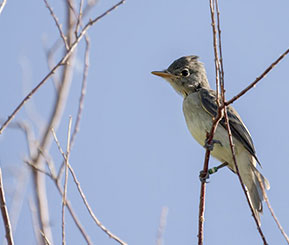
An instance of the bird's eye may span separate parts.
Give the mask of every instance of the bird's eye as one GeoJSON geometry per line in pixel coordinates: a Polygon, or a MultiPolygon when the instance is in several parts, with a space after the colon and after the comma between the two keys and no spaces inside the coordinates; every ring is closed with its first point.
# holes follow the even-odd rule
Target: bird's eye
{"type": "Polygon", "coordinates": [[[185,77],[189,76],[190,74],[188,69],[185,69],[181,71],[181,75],[185,77]]]}

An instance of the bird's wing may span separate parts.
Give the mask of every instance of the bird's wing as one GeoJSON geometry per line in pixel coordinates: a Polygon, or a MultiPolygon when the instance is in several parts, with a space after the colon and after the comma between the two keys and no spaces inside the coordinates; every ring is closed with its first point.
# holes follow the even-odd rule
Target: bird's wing
{"type": "MultiPolygon", "coordinates": [[[[260,164],[259,160],[257,158],[255,150],[251,136],[248,130],[242,121],[239,115],[233,107],[229,106],[227,108],[227,112],[230,126],[232,134],[236,139],[240,141],[247,150],[252,154],[259,164],[260,164]]],[[[202,88],[203,89],[200,89],[198,93],[200,98],[201,104],[205,111],[207,111],[212,117],[216,117],[217,115],[218,106],[216,102],[216,93],[214,90],[210,90],[202,88]]],[[[223,117],[220,122],[221,125],[227,130],[225,123],[225,119],[223,117]]]]}

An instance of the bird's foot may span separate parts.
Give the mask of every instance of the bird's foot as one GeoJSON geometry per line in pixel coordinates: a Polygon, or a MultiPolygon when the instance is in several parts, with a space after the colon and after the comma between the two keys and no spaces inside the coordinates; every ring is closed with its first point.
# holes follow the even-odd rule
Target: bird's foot
{"type": "Polygon", "coordinates": [[[199,176],[200,181],[203,183],[208,183],[207,179],[208,180],[210,176],[210,175],[209,171],[205,172],[204,170],[201,170],[199,176]]]}
{"type": "Polygon", "coordinates": [[[213,139],[210,144],[208,141],[208,138],[207,140],[206,138],[204,147],[210,151],[213,151],[214,147],[214,144],[220,144],[220,146],[223,146],[221,142],[221,141],[213,139]]]}
{"type": "Polygon", "coordinates": [[[229,163],[225,162],[220,165],[219,166],[208,169],[208,170],[206,173],[204,170],[200,171],[199,178],[201,182],[208,183],[207,179],[208,180],[210,176],[210,175],[216,173],[219,169],[224,167],[229,165],[227,164],[229,163]]]}

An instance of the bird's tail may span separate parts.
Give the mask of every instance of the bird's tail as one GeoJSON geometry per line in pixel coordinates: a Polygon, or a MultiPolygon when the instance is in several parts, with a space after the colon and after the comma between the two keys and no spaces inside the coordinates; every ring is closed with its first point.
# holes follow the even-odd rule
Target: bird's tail
{"type": "Polygon", "coordinates": [[[262,213],[263,209],[262,201],[264,200],[263,191],[262,193],[261,183],[262,183],[265,189],[268,190],[270,189],[270,185],[267,179],[256,169],[255,165],[255,160],[251,155],[249,161],[246,162],[249,164],[238,164],[241,177],[245,186],[246,186],[249,196],[249,198],[259,225],[261,224],[260,221],[260,213],[262,213]]]}

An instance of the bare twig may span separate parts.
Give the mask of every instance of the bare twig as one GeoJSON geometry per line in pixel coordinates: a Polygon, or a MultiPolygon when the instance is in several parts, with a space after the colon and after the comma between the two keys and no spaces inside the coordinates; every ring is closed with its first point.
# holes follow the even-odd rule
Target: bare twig
{"type": "Polygon", "coordinates": [[[49,11],[53,19],[54,20],[60,35],[64,43],[66,50],[70,49],[69,48],[68,41],[67,43],[67,38],[64,34],[62,30],[61,24],[59,23],[58,19],[55,14],[53,10],[49,4],[47,0],[44,0],[45,4],[49,11]]]}
{"type": "MultiPolygon", "coordinates": [[[[88,71],[89,65],[89,59],[90,41],[88,35],[85,35],[86,47],[85,51],[84,64],[83,76],[82,80],[82,84],[81,93],[79,101],[77,116],[76,122],[74,128],[71,139],[71,149],[75,141],[76,136],[79,131],[80,122],[83,110],[84,104],[84,99],[86,94],[87,80],[88,71]]],[[[60,180],[63,172],[65,161],[64,163],[64,160],[59,169],[57,178],[59,182],[60,180]]]]}
{"type": "MultiPolygon", "coordinates": [[[[223,64],[222,47],[221,33],[220,22],[220,14],[218,5],[218,1],[216,0],[215,2],[217,14],[217,22],[218,36],[219,52],[220,56],[219,61],[220,66],[218,70],[219,70],[220,81],[220,85],[224,87],[224,69],[223,64]]],[[[215,29],[214,27],[213,29],[215,29]]],[[[224,89],[223,90],[224,92],[224,89]]]]}
{"type": "Polygon", "coordinates": [[[39,168],[31,163],[27,160],[24,160],[24,164],[25,163],[35,171],[37,171],[46,175],[49,177],[52,177],[51,173],[50,173],[45,170],[39,168]]]}
{"type": "MultiPolygon", "coordinates": [[[[199,211],[199,220],[198,239],[198,245],[202,245],[203,243],[203,231],[204,219],[205,203],[205,199],[206,183],[204,180],[201,184],[200,196],[199,211]]],[[[207,140],[208,144],[211,144],[214,136],[214,134],[219,123],[223,116],[223,108],[219,106],[217,117],[213,121],[210,133],[208,134],[207,135],[207,140]]],[[[207,149],[205,155],[204,165],[203,170],[205,176],[208,172],[208,168],[210,156],[210,151],[211,150],[207,149]]]]}
{"type": "Polygon", "coordinates": [[[285,231],[284,230],[277,217],[276,216],[274,211],[270,204],[269,199],[267,195],[264,187],[263,182],[260,177],[261,176],[257,175],[258,179],[259,182],[261,187],[264,199],[272,216],[280,231],[284,237],[288,245],[289,243],[289,238],[285,231]]]}
{"type": "Polygon", "coordinates": [[[219,95],[220,87],[219,82],[220,76],[219,72],[220,68],[219,61],[217,45],[217,37],[215,16],[214,7],[214,2],[213,0],[209,0],[210,11],[211,15],[211,23],[213,34],[213,45],[215,58],[214,60],[215,66],[216,84],[216,102],[218,106],[220,106],[219,101],[219,95]]]}
{"type": "Polygon", "coordinates": [[[85,1],[81,0],[80,0],[79,7],[79,12],[77,17],[77,21],[75,29],[75,34],[76,38],[78,34],[78,29],[81,23],[82,16],[83,12],[83,2],[85,1]]]}
{"type": "MultiPolygon", "coordinates": [[[[84,238],[86,240],[87,244],[91,245],[93,244],[90,239],[88,235],[87,235],[85,230],[79,220],[73,209],[71,204],[69,200],[67,198],[66,200],[66,204],[67,208],[70,213],[71,216],[74,221],[74,222],[84,238]]],[[[57,190],[58,190],[60,195],[63,196],[63,192],[61,184],[56,180],[58,179],[53,179],[55,184],[56,184],[57,190]]]]}
{"type": "MultiPolygon", "coordinates": [[[[208,144],[211,144],[216,130],[219,123],[223,116],[223,107],[220,106],[219,99],[219,67],[220,69],[219,62],[217,46],[217,39],[214,9],[214,4],[212,0],[210,0],[210,8],[212,24],[213,38],[213,43],[215,58],[215,63],[216,85],[216,90],[217,94],[216,98],[216,102],[218,106],[218,112],[217,116],[213,121],[210,133],[208,134],[207,135],[207,140],[208,144]]],[[[204,181],[201,183],[200,198],[199,209],[198,240],[198,244],[201,245],[203,244],[203,236],[204,238],[203,230],[204,222],[205,202],[206,184],[204,181]]],[[[205,176],[208,172],[208,168],[210,156],[210,151],[211,150],[207,149],[205,155],[204,165],[203,169],[203,173],[205,176]]]]}
{"type": "Polygon", "coordinates": [[[74,128],[73,133],[71,139],[71,146],[73,146],[75,139],[77,132],[78,134],[80,122],[83,110],[84,104],[84,100],[86,92],[87,83],[87,79],[89,64],[89,57],[90,45],[90,41],[88,36],[85,37],[86,43],[85,55],[84,60],[84,67],[82,81],[81,95],[80,96],[78,109],[76,122],[74,128]]]}
{"type": "Polygon", "coordinates": [[[70,143],[71,129],[72,119],[70,115],[69,122],[67,140],[66,158],[65,163],[65,175],[64,188],[62,202],[62,244],[65,245],[65,209],[67,196],[67,192],[68,174],[68,162],[70,154],[70,143]]]}
{"type": "MultiPolygon", "coordinates": [[[[233,139],[230,126],[226,108],[225,106],[225,111],[224,115],[226,122],[227,129],[229,137],[229,141],[233,157],[234,164],[236,169],[236,172],[238,176],[241,186],[244,192],[249,206],[256,224],[258,230],[263,241],[264,245],[268,245],[268,244],[265,237],[263,232],[258,221],[250,200],[248,192],[244,184],[240,175],[240,174],[236,159],[234,146],[233,139]]],[[[224,97],[223,100],[224,102],[224,97]]],[[[222,87],[221,89],[223,89],[222,87]]]]}
{"type": "Polygon", "coordinates": [[[225,102],[226,105],[230,105],[242,96],[252,88],[255,87],[258,82],[262,79],[278,64],[289,52],[289,47],[285,52],[280,55],[259,77],[258,76],[254,82],[253,82],[239,93],[231,99],[229,101],[225,102]]]}
{"type": "Polygon", "coordinates": [[[12,230],[11,225],[7,208],[5,198],[4,189],[2,179],[2,171],[0,167],[0,204],[1,212],[5,228],[7,243],[9,245],[13,245],[14,243],[12,234],[12,230]]]}
{"type": "MultiPolygon", "coordinates": [[[[32,221],[32,225],[34,234],[37,244],[41,244],[42,242],[42,238],[43,237],[39,236],[39,228],[40,226],[39,221],[37,215],[37,211],[35,202],[32,197],[29,197],[29,201],[28,201],[31,217],[32,221]]],[[[40,233],[41,235],[41,230],[40,233]]]]}
{"type": "Polygon", "coordinates": [[[3,0],[1,4],[0,5],[0,14],[1,14],[7,2],[7,0],[3,0]]]}
{"type": "MultiPolygon", "coordinates": [[[[264,245],[267,245],[267,242],[263,233],[261,229],[260,225],[258,221],[252,205],[246,188],[240,175],[239,169],[237,164],[234,145],[233,143],[233,139],[229,122],[229,119],[227,113],[227,107],[225,106],[224,109],[224,116],[228,133],[230,146],[236,171],[237,174],[241,185],[246,197],[247,201],[252,213],[252,215],[256,223],[257,227],[257,228],[264,243],[264,245]]],[[[222,104],[225,105],[225,96],[224,81],[224,75],[223,64],[222,53],[221,36],[221,32],[219,16],[220,15],[218,5],[218,0],[215,0],[215,4],[218,18],[217,17],[218,23],[217,22],[218,28],[218,33],[219,49],[220,55],[221,61],[222,59],[221,66],[219,72],[221,76],[220,84],[221,88],[221,94],[222,104]]],[[[214,28],[216,28],[215,25],[214,28]]]]}
{"type": "Polygon", "coordinates": [[[107,229],[99,220],[95,215],[92,210],[80,185],[80,183],[77,178],[75,173],[68,160],[61,146],[53,129],[52,130],[53,136],[59,150],[64,159],[67,163],[68,167],[76,185],[83,201],[90,215],[94,221],[108,236],[116,241],[122,245],[126,245],[126,243],[107,229]]]}
{"type": "Polygon", "coordinates": [[[35,88],[31,90],[31,91],[21,102],[14,110],[8,118],[3,124],[0,129],[0,134],[3,134],[2,133],[7,126],[24,105],[34,94],[47,80],[59,67],[65,64],[67,60],[73,52],[83,37],[89,29],[92,26],[98,21],[107,15],[119,6],[125,2],[125,0],[122,0],[116,4],[99,16],[94,19],[90,20],[84,27],[80,33],[75,41],[71,44],[69,49],[63,57],[41,81],[35,88]]]}
{"type": "Polygon", "coordinates": [[[44,240],[45,244],[46,245],[51,245],[50,241],[49,240],[45,234],[44,232],[40,231],[40,233],[44,240]]]}
{"type": "Polygon", "coordinates": [[[160,221],[158,230],[157,235],[156,245],[163,245],[163,235],[165,230],[167,217],[168,213],[168,207],[163,207],[161,211],[160,221]]]}

